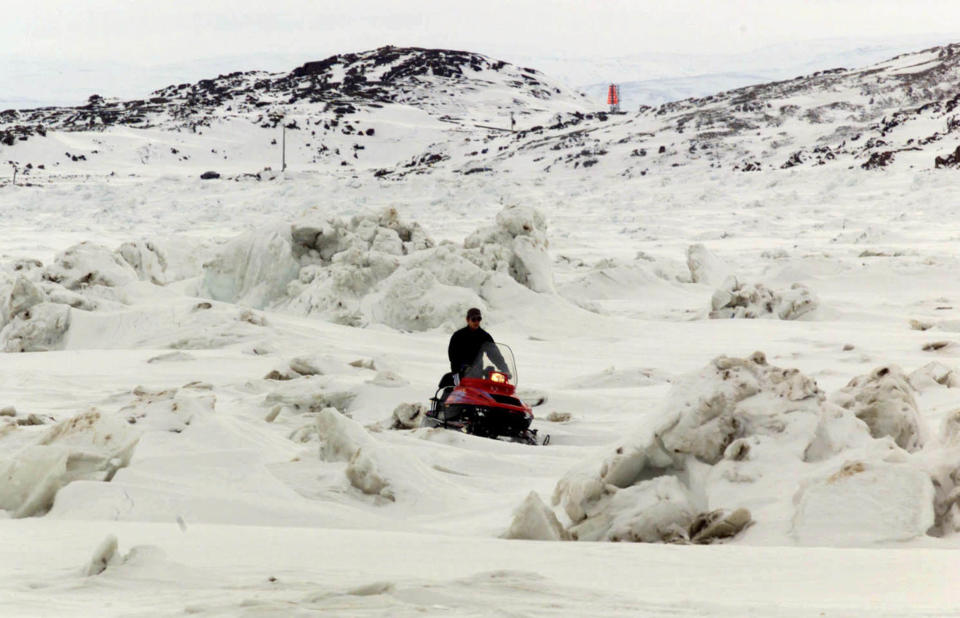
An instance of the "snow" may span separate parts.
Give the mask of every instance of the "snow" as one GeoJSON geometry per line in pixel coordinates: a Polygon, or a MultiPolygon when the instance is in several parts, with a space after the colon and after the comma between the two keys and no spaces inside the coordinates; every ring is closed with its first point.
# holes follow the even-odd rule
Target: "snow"
{"type": "MultiPolygon", "coordinates": [[[[690,166],[629,178],[618,169],[557,167],[551,175],[506,154],[497,173],[463,175],[447,169],[390,180],[302,162],[258,180],[200,181],[207,159],[186,171],[158,149],[143,163],[129,159],[131,147],[109,132],[65,137],[104,140],[102,158],[34,176],[31,186],[0,185],[0,321],[0,599],[4,615],[282,615],[313,613],[409,615],[494,614],[639,615],[948,615],[955,613],[960,521],[960,419],[956,406],[958,298],[954,177],[931,169],[862,170],[831,166],[746,173],[690,166]],[[446,366],[446,342],[471,305],[483,309],[485,328],[515,351],[524,399],[536,405],[534,428],[552,437],[549,446],[533,447],[418,426],[418,421],[446,366]]],[[[224,125],[203,135],[128,129],[122,140],[164,138],[186,153],[221,149],[233,130],[251,150],[235,169],[260,169],[270,153],[263,138],[224,125]]],[[[428,141],[440,131],[426,114],[408,114],[404,130],[428,141]]],[[[418,150],[422,144],[395,143],[383,160],[418,150]]],[[[399,122],[396,109],[384,109],[376,128],[399,122]]],[[[60,156],[63,143],[26,145],[60,156]]],[[[495,149],[506,139],[480,135],[495,149]]]]}

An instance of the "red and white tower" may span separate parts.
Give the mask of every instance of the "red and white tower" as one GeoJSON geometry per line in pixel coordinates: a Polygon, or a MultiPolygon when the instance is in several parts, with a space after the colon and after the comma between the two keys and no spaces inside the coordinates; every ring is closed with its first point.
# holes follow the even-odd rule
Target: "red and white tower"
{"type": "Polygon", "coordinates": [[[610,84],[608,90],[608,105],[610,105],[610,112],[615,113],[620,111],[620,95],[619,86],[616,84],[610,84]]]}

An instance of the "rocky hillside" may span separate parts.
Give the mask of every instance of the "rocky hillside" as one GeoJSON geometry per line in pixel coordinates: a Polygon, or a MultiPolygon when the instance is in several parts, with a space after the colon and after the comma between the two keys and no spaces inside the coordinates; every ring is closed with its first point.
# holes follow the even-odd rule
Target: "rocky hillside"
{"type": "Polygon", "coordinates": [[[152,168],[167,172],[215,166],[228,173],[249,171],[276,157],[279,126],[287,127],[287,162],[292,166],[371,174],[386,180],[439,171],[455,174],[510,173],[548,174],[564,169],[627,177],[663,173],[681,165],[746,172],[828,164],[870,170],[893,166],[919,169],[956,166],[960,157],[960,43],[903,55],[863,69],[830,69],[790,80],[753,86],[614,115],[590,107],[584,95],[564,89],[538,72],[468,52],[389,47],[307,63],[287,73],[244,72],[163,88],[146,100],[120,101],[94,96],[82,107],[3,111],[0,115],[0,156],[24,168],[93,173],[118,170],[140,173],[152,168]]]}
{"type": "Polygon", "coordinates": [[[316,105],[315,114],[329,114],[335,120],[364,108],[377,108],[396,103],[415,106],[454,121],[484,119],[491,111],[470,95],[492,90],[505,90],[510,94],[495,102],[494,107],[526,115],[557,101],[578,106],[583,96],[561,88],[533,69],[521,68],[477,54],[447,50],[387,47],[365,52],[333,56],[321,61],[309,62],[288,73],[238,72],[189,84],[172,85],[156,91],[146,100],[120,101],[93,95],[84,106],[3,111],[0,115],[3,131],[0,142],[10,147],[18,139],[51,130],[75,131],[97,130],[120,125],[135,128],[196,129],[226,117],[246,117],[262,125],[275,126],[283,116],[302,111],[303,104],[316,105]],[[471,112],[479,112],[479,118],[471,118],[471,112]]]}
{"type": "Polygon", "coordinates": [[[691,164],[746,172],[816,165],[840,165],[874,170],[895,164],[920,168],[956,166],[960,155],[960,43],[900,56],[860,70],[832,69],[805,76],[642,109],[637,113],[608,117],[604,115],[572,126],[566,123],[522,137],[496,157],[501,159],[536,151],[546,171],[558,165],[574,167],[595,167],[626,175],[653,173],[667,168],[691,164]]]}

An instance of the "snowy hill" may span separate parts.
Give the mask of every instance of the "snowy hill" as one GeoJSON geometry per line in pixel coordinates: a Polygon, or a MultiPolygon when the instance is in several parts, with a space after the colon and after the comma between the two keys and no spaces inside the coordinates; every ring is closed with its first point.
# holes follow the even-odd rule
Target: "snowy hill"
{"type": "Polygon", "coordinates": [[[924,168],[937,166],[937,157],[950,157],[960,142],[957,87],[960,82],[960,45],[948,45],[897,57],[863,69],[833,69],[790,80],[751,86],[703,97],[669,103],[620,116],[603,116],[577,123],[566,122],[530,136],[522,136],[505,152],[496,153],[499,160],[522,152],[542,157],[541,169],[548,170],[553,166],[597,165],[599,170],[626,175],[669,172],[672,167],[691,165],[706,168],[731,168],[744,171],[786,168],[801,165],[859,166],[869,169],[891,165],[924,168]]]}
{"type": "Polygon", "coordinates": [[[5,157],[33,167],[68,167],[79,173],[106,166],[112,171],[133,165],[183,163],[185,168],[214,164],[239,171],[255,171],[266,162],[265,151],[274,152],[281,122],[290,130],[288,160],[299,164],[324,162],[347,167],[395,163],[421,153],[434,142],[455,141],[481,124],[509,130],[511,115],[524,125],[558,113],[584,111],[584,96],[553,83],[538,72],[466,52],[385,47],[373,51],[333,56],[321,61],[307,63],[287,73],[241,72],[156,90],[149,98],[124,101],[92,96],[86,105],[0,112],[0,145],[5,157]]]}
{"type": "Polygon", "coordinates": [[[307,63],[288,73],[242,72],[160,89],[147,99],[127,101],[93,98],[82,107],[6,111],[0,114],[0,145],[4,157],[23,166],[68,169],[73,173],[121,172],[142,173],[153,164],[171,165],[192,173],[209,167],[233,173],[253,172],[277,162],[279,125],[287,126],[287,162],[299,170],[320,164],[395,178],[438,169],[460,174],[525,170],[538,175],[559,167],[592,168],[610,175],[643,175],[688,165],[749,171],[809,165],[934,167],[939,156],[948,163],[958,144],[957,86],[960,81],[960,45],[949,45],[900,56],[862,69],[832,69],[789,80],[756,85],[610,116],[580,94],[567,90],[536,71],[466,52],[389,47],[307,63]],[[518,131],[510,133],[512,117],[518,131]]]}

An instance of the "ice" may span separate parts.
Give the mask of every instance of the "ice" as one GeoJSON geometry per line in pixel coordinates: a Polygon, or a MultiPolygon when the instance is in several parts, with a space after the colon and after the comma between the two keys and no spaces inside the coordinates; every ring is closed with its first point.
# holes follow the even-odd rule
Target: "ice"
{"type": "Polygon", "coordinates": [[[139,385],[131,393],[133,399],[118,410],[128,423],[137,427],[142,431],[153,431],[182,432],[197,418],[211,413],[215,410],[216,396],[212,393],[196,388],[151,389],[139,385]]]}
{"type": "Polygon", "coordinates": [[[425,502],[432,492],[448,490],[446,482],[441,481],[438,476],[417,458],[395,447],[381,443],[370,435],[359,423],[344,416],[332,408],[324,408],[317,416],[317,428],[320,441],[320,458],[325,461],[346,461],[345,475],[351,486],[362,493],[391,502],[425,502]]]}
{"type": "Polygon", "coordinates": [[[910,385],[917,391],[922,391],[933,388],[955,388],[960,387],[960,376],[955,369],[937,361],[933,361],[909,374],[908,379],[910,385]]]}
{"type": "Polygon", "coordinates": [[[689,245],[687,252],[687,264],[689,269],[690,279],[693,283],[699,283],[716,286],[727,280],[732,274],[731,267],[702,244],[689,245]]]}
{"type": "Polygon", "coordinates": [[[424,405],[419,403],[401,403],[393,410],[392,417],[392,428],[397,429],[415,429],[419,427],[423,419],[423,416],[426,411],[424,405]]]}
{"type": "Polygon", "coordinates": [[[271,408],[278,405],[300,413],[311,412],[320,412],[326,408],[331,408],[349,415],[351,405],[357,395],[352,386],[337,382],[333,382],[317,377],[308,377],[304,379],[295,379],[278,383],[264,398],[263,404],[271,408]]]}
{"type": "Polygon", "coordinates": [[[548,541],[556,541],[569,539],[569,535],[551,509],[545,505],[536,492],[530,492],[527,497],[515,511],[513,520],[508,530],[503,534],[503,538],[548,541]]]}
{"type": "Polygon", "coordinates": [[[562,507],[572,522],[571,534],[585,540],[694,541],[697,529],[710,527],[694,520],[718,509],[732,509],[731,513],[706,517],[710,524],[719,520],[735,534],[751,521],[750,511],[765,504],[771,497],[753,499],[754,490],[742,490],[754,482],[772,492],[778,484],[765,477],[771,473],[770,464],[786,475],[812,462],[828,459],[842,452],[867,445],[870,439],[866,426],[855,419],[852,413],[831,404],[813,380],[795,369],[782,369],[768,364],[763,354],[758,352],[747,358],[719,357],[702,370],[677,379],[660,410],[643,423],[629,439],[598,461],[591,458],[573,469],[557,483],[552,502],[562,507]]]}
{"type": "Polygon", "coordinates": [[[108,535],[96,549],[87,566],[84,570],[84,576],[88,576],[98,575],[104,572],[108,566],[121,562],[120,556],[117,556],[118,542],[116,535],[108,535]]]}
{"type": "Polygon", "coordinates": [[[298,275],[299,264],[293,255],[291,232],[289,226],[277,225],[261,232],[249,233],[231,241],[212,259],[204,264],[204,276],[201,291],[205,296],[217,300],[237,303],[256,308],[263,308],[285,294],[287,284],[298,275]]]}
{"type": "Polygon", "coordinates": [[[44,301],[46,296],[37,284],[21,275],[17,277],[6,293],[3,304],[0,308],[0,328],[20,313],[44,301]]]}
{"type": "Polygon", "coordinates": [[[485,290],[502,275],[538,293],[555,293],[544,217],[535,209],[509,206],[498,213],[496,224],[476,231],[459,247],[449,243],[436,246],[417,223],[404,223],[393,208],[374,214],[356,215],[349,220],[334,218],[323,221],[302,220],[289,227],[277,226],[229,241],[205,267],[201,292],[212,299],[263,308],[272,307],[352,326],[380,324],[404,331],[423,331],[457,324],[468,307],[488,307],[485,290]]]}
{"type": "Polygon", "coordinates": [[[8,511],[15,517],[25,517],[43,514],[51,507],[58,490],[76,480],[109,481],[120,468],[128,465],[140,436],[140,432],[114,416],[107,416],[96,410],[90,410],[53,425],[37,440],[0,461],[0,477],[5,481],[0,487],[0,509],[8,511]]]}
{"type": "MultiPolygon", "coordinates": [[[[381,281],[386,279],[400,267],[400,257],[432,247],[434,243],[417,224],[408,224],[400,220],[396,209],[387,209],[378,214],[357,215],[346,221],[336,218],[316,223],[301,222],[293,226],[293,235],[302,266],[288,290],[289,298],[280,302],[293,311],[306,315],[315,315],[344,324],[359,325],[369,321],[369,316],[361,310],[361,303],[381,281]]],[[[381,294],[389,299],[422,292],[417,281],[401,281],[388,284],[391,288],[381,294]]],[[[402,328],[392,317],[397,313],[388,309],[381,310],[383,322],[402,328]]],[[[377,310],[390,300],[369,302],[377,310]]],[[[422,326],[414,321],[414,330],[422,330],[422,326]]]]}
{"type": "Polygon", "coordinates": [[[464,241],[465,256],[486,271],[506,272],[516,281],[536,292],[555,293],[551,262],[547,252],[549,245],[546,233],[546,221],[542,213],[531,207],[511,205],[506,207],[497,214],[496,225],[479,229],[464,241]]]}
{"type": "Polygon", "coordinates": [[[597,514],[571,528],[570,532],[575,539],[583,541],[601,541],[660,542],[677,541],[686,537],[685,532],[697,514],[695,499],[687,488],[674,476],[663,476],[636,484],[613,493],[608,500],[597,505],[597,514]]]}
{"type": "Polygon", "coordinates": [[[373,446],[373,440],[359,423],[351,421],[334,408],[329,407],[321,409],[316,420],[318,433],[320,437],[320,457],[326,461],[348,461],[363,447],[369,447],[373,446]]]}
{"type": "Polygon", "coordinates": [[[71,308],[65,305],[46,302],[41,302],[17,314],[0,332],[0,348],[6,352],[27,352],[57,350],[64,335],[70,327],[71,315],[71,308]]]}
{"type": "Polygon", "coordinates": [[[815,295],[803,284],[796,283],[786,290],[773,290],[762,284],[744,284],[735,277],[728,277],[722,286],[715,291],[711,299],[710,317],[715,319],[730,318],[774,318],[786,320],[795,320],[818,309],[819,302],[815,295]]]}
{"type": "Polygon", "coordinates": [[[90,242],[84,242],[73,246],[57,255],[44,274],[45,279],[58,283],[70,290],[82,290],[91,286],[121,287],[137,280],[137,275],[131,266],[118,255],[105,246],[90,242]]]}
{"type": "Polygon", "coordinates": [[[850,410],[870,428],[871,435],[876,438],[887,436],[893,438],[897,445],[909,451],[916,451],[923,445],[926,431],[923,426],[910,382],[902,370],[894,365],[875,368],[870,374],[856,377],[849,382],[847,386],[834,393],[830,400],[846,409],[850,410]]]}
{"type": "Polygon", "coordinates": [[[793,521],[793,534],[800,543],[839,546],[859,546],[873,543],[908,540],[925,534],[934,523],[934,489],[930,477],[923,471],[907,464],[896,463],[851,461],[827,477],[811,482],[796,495],[797,509],[793,521]]]}
{"type": "Polygon", "coordinates": [[[185,239],[170,240],[156,239],[142,239],[121,244],[117,252],[135,271],[141,280],[149,281],[157,285],[164,285],[201,275],[204,251],[199,242],[185,242],[185,239]]]}
{"type": "Polygon", "coordinates": [[[373,322],[390,326],[399,330],[410,331],[430,330],[441,326],[457,324],[469,308],[486,305],[474,290],[442,284],[430,271],[422,269],[397,271],[383,282],[377,291],[366,298],[362,304],[363,312],[373,322]]]}

